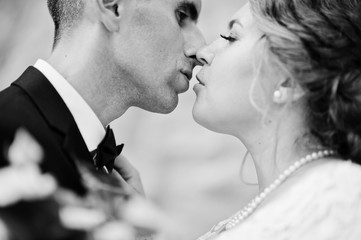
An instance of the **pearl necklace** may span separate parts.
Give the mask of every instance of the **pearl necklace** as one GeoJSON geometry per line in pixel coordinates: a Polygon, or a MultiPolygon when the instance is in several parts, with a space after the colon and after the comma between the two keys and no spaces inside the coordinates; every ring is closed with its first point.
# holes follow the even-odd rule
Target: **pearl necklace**
{"type": "Polygon", "coordinates": [[[237,226],[241,222],[251,215],[267,196],[271,193],[291,175],[296,171],[305,165],[315,160],[330,156],[330,155],[334,155],[334,151],[330,150],[323,150],[325,151],[314,152],[302,158],[294,163],[289,167],[281,174],[277,178],[270,186],[266,188],[247,205],[241,210],[229,218],[220,222],[214,226],[211,230],[204,235],[198,238],[197,240],[207,240],[212,238],[224,231],[227,231],[237,226]]]}

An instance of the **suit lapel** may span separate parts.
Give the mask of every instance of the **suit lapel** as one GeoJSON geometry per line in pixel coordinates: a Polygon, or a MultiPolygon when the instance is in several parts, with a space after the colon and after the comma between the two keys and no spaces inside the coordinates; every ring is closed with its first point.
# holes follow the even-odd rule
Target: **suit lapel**
{"type": "Polygon", "coordinates": [[[67,133],[70,124],[73,123],[75,124],[74,120],[70,112],[61,98],[57,92],[51,84],[47,79],[40,71],[33,67],[29,67],[23,74],[19,79],[12,84],[21,88],[27,93],[39,110],[49,125],[57,131],[61,133],[67,133]]]}
{"type": "Polygon", "coordinates": [[[73,160],[71,163],[74,167],[74,173],[79,178],[79,173],[75,166],[75,161],[79,160],[91,162],[91,156],[77,126],[74,119],[69,110],[55,89],[47,79],[40,71],[33,67],[29,67],[18,80],[13,83],[12,85],[22,88],[27,93],[41,113],[43,117],[51,128],[60,138],[62,142],[62,146],[69,158],[73,160]]]}

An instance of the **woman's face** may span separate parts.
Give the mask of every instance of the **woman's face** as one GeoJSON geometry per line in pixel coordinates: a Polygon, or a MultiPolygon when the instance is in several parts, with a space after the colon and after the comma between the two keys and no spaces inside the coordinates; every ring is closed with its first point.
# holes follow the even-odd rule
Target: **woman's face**
{"type": "Polygon", "coordinates": [[[247,4],[235,14],[229,24],[229,32],[198,52],[196,57],[205,64],[197,76],[200,83],[193,86],[197,96],[193,109],[193,118],[200,124],[213,131],[234,135],[240,130],[241,125],[249,127],[256,121],[261,119],[262,115],[251,102],[251,98],[258,102],[261,90],[258,81],[254,81],[257,76],[256,67],[259,61],[254,57],[257,53],[257,43],[263,35],[256,25],[251,12],[249,4],[247,4]]]}

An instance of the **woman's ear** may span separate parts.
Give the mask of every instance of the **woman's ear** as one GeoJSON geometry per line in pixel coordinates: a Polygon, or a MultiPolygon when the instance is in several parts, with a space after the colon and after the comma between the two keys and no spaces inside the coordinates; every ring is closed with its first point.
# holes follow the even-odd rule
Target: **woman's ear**
{"type": "Polygon", "coordinates": [[[96,0],[98,8],[99,8],[100,12],[100,18],[102,22],[108,31],[112,32],[116,32],[119,30],[120,20],[124,11],[125,3],[126,5],[127,0],[96,0]]]}
{"type": "Polygon", "coordinates": [[[274,91],[273,98],[273,102],[277,104],[285,104],[291,102],[295,102],[302,98],[305,94],[304,90],[303,90],[299,84],[290,82],[293,80],[289,79],[286,79],[286,80],[282,82],[278,88],[274,91]]]}

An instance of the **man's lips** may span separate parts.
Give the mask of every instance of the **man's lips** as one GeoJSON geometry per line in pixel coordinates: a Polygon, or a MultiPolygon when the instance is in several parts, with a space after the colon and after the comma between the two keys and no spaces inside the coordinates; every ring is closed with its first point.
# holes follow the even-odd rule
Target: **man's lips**
{"type": "Polygon", "coordinates": [[[188,70],[184,70],[180,72],[182,73],[182,74],[186,76],[188,80],[191,80],[192,78],[192,71],[188,70]]]}

